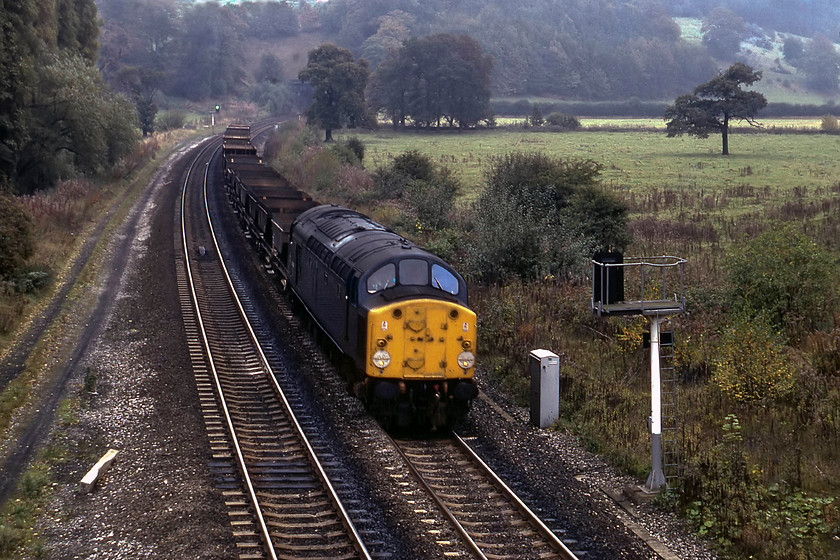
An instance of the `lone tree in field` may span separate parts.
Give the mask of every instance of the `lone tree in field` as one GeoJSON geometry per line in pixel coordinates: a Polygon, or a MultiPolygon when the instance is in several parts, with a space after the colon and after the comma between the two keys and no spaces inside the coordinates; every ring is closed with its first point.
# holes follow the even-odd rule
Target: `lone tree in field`
{"type": "Polygon", "coordinates": [[[356,61],[350,51],[331,44],[325,44],[308,53],[308,64],[299,74],[300,81],[311,83],[314,90],[313,101],[307,112],[307,117],[325,129],[325,142],[332,141],[332,130],[340,128],[346,124],[352,127],[363,124],[366,108],[364,92],[370,72],[367,61],[363,59],[356,61]]]}
{"type": "Polygon", "coordinates": [[[745,121],[751,126],[760,127],[755,118],[758,111],[767,105],[766,99],[761,93],[741,90],[741,85],[750,86],[761,79],[762,71],[755,71],[748,65],[741,63],[735,63],[717,77],[696,87],[694,93],[680,96],[666,109],[664,117],[668,122],[666,128],[668,137],[672,137],[687,134],[703,138],[707,138],[710,132],[720,132],[722,136],[722,155],[729,155],[728,139],[730,120],[745,121]]]}

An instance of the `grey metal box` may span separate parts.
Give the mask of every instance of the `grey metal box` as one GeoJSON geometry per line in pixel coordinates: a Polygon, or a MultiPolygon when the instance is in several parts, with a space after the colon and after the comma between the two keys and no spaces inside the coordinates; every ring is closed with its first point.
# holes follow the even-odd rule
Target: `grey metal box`
{"type": "Polygon", "coordinates": [[[541,428],[545,428],[556,422],[559,417],[559,356],[547,350],[539,349],[530,352],[529,356],[530,376],[531,380],[530,387],[530,422],[541,428]]]}

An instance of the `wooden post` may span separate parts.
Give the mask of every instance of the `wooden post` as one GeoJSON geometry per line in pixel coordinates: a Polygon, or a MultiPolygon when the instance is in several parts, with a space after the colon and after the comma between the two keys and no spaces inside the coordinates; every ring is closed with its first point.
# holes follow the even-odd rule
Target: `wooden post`
{"type": "Polygon", "coordinates": [[[100,476],[109,468],[115,459],[118,451],[114,449],[110,449],[83,478],[80,483],[80,491],[83,493],[88,493],[90,492],[100,476]]]}

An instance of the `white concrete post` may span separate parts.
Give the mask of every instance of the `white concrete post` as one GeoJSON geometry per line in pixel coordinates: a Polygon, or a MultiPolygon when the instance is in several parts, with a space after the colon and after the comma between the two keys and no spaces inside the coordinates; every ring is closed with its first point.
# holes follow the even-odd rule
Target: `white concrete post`
{"type": "Polygon", "coordinates": [[[650,419],[652,450],[652,470],[645,485],[646,489],[656,491],[666,485],[666,480],[662,466],[661,417],[661,390],[659,353],[660,347],[660,316],[650,316],[651,325],[650,332],[651,384],[651,415],[650,419]]]}

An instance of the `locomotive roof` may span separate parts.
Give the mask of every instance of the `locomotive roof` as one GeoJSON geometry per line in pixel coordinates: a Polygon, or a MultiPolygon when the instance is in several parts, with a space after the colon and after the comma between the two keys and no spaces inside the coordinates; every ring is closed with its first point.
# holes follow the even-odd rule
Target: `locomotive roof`
{"type": "Polygon", "coordinates": [[[330,205],[321,205],[313,208],[301,214],[294,224],[295,236],[301,236],[308,244],[319,242],[328,248],[330,252],[351,265],[362,273],[378,268],[381,263],[399,258],[412,257],[423,258],[450,268],[443,260],[362,214],[342,207],[330,205]]]}

